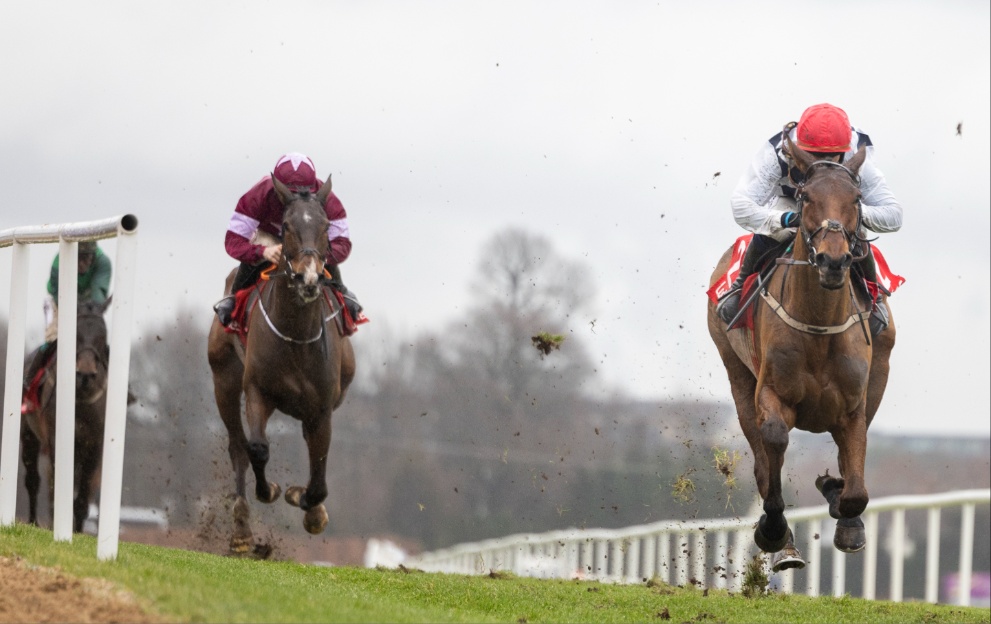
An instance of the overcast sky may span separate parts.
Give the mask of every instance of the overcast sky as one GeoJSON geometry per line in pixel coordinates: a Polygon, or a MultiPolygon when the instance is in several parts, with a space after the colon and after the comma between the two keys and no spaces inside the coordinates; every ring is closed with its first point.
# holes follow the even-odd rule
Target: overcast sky
{"type": "MultiPolygon", "coordinates": [[[[0,227],[93,220],[131,212],[139,217],[137,328],[190,308],[201,310],[205,325],[233,262],[222,247],[234,203],[289,150],[310,154],[321,176],[333,173],[335,190],[348,211],[354,248],[343,274],[373,320],[354,339],[360,365],[387,340],[438,331],[470,304],[468,285],[483,242],[512,225],[547,236],[561,255],[588,263],[596,290],[594,312],[573,321],[597,360],[604,383],[649,399],[707,398],[730,402],[728,381],[705,326],[705,288],[718,255],[741,233],[728,208],[731,189],[762,142],[812,104],[827,101],[842,107],[876,145],[876,160],[905,210],[904,228],[877,241],[894,271],[909,280],[890,302],[899,329],[890,382],[874,427],[889,433],[970,433],[988,437],[991,300],[989,5],[987,1],[899,2],[396,2],[186,2],[6,2],[0,27],[0,175],[3,182],[0,227]]],[[[41,340],[43,287],[56,246],[32,246],[28,339],[41,340]]],[[[0,250],[0,292],[9,292],[11,249],[0,250]]],[[[0,314],[9,318],[7,296],[2,296],[0,314]]]]}

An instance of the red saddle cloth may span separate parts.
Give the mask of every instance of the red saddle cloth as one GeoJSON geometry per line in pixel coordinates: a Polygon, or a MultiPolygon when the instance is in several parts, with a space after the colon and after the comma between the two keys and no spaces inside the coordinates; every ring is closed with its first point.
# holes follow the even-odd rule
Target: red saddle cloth
{"type": "MultiPolygon", "coordinates": [[[[263,275],[263,279],[254,286],[238,291],[235,296],[235,305],[232,315],[232,322],[224,329],[228,333],[236,333],[243,344],[246,344],[248,329],[248,319],[250,311],[258,302],[258,296],[268,284],[267,277],[263,275]]],[[[345,303],[343,294],[332,288],[324,288],[325,301],[330,308],[335,309],[329,298],[328,292],[332,292],[341,310],[337,324],[339,333],[344,336],[349,336],[357,332],[357,326],[371,321],[362,312],[357,319],[353,319],[345,303]]]]}
{"type": "MultiPolygon", "coordinates": [[[[747,234],[738,238],[734,244],[732,257],[726,273],[707,290],[708,297],[716,304],[721,296],[728,292],[739,274],[743,259],[754,234],[747,234]]],[[[876,298],[881,286],[889,293],[893,293],[905,282],[905,278],[892,272],[886,260],[877,246],[872,245],[878,283],[865,281],[866,286],[871,295],[876,298]]],[[[734,328],[742,327],[753,328],[753,306],[750,306],[734,328]]],[[[745,282],[741,296],[741,302],[746,301],[756,281],[757,273],[753,273],[745,282]]]]}
{"type": "Polygon", "coordinates": [[[55,349],[49,348],[44,360],[36,373],[31,380],[23,394],[22,398],[21,415],[37,411],[40,406],[40,387],[46,371],[47,366],[50,361],[55,349]]]}

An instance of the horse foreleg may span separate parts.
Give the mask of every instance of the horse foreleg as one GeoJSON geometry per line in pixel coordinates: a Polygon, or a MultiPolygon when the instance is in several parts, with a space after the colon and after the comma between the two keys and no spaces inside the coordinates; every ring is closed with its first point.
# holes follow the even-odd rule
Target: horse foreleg
{"type": "Polygon", "coordinates": [[[326,412],[315,419],[303,420],[303,434],[308,450],[310,470],[309,481],[306,489],[298,499],[298,506],[307,512],[304,518],[304,527],[310,534],[320,534],[328,524],[328,516],[323,503],[327,496],[326,469],[331,437],[331,415],[329,409],[326,412]]]}
{"type": "Polygon", "coordinates": [[[838,448],[838,465],[844,483],[843,488],[836,500],[830,504],[830,514],[835,518],[853,518],[861,515],[867,506],[868,498],[865,482],[865,466],[867,426],[863,408],[847,417],[841,426],[831,431],[838,448]]]}
{"type": "Polygon", "coordinates": [[[757,402],[761,422],[760,435],[767,458],[768,484],[763,506],[765,513],[761,518],[755,531],[755,540],[760,548],[767,552],[777,552],[786,546],[789,534],[788,524],[784,514],[785,505],[783,498],[781,475],[786,450],[788,445],[789,426],[785,420],[792,421],[791,409],[783,404],[775,392],[767,387],[762,387],[758,393],[757,402]]]}
{"type": "Polygon", "coordinates": [[[843,427],[831,432],[839,450],[838,461],[842,478],[831,478],[828,474],[818,477],[815,484],[829,504],[830,515],[838,520],[834,535],[834,546],[841,551],[849,553],[861,551],[866,545],[866,532],[861,516],[869,500],[865,485],[864,474],[867,423],[863,413],[858,411],[846,420],[843,427]]]}
{"type": "Polygon", "coordinates": [[[273,503],[281,493],[280,485],[267,480],[265,469],[269,458],[269,442],[266,435],[266,429],[268,420],[274,411],[274,406],[264,399],[258,388],[250,387],[246,389],[246,418],[248,427],[247,454],[256,479],[256,498],[260,501],[266,503],[273,503]]]}
{"type": "Polygon", "coordinates": [[[22,425],[21,435],[22,445],[22,461],[25,468],[25,486],[28,493],[29,511],[29,522],[38,526],[37,499],[41,481],[39,467],[40,441],[28,427],[22,425]]]}

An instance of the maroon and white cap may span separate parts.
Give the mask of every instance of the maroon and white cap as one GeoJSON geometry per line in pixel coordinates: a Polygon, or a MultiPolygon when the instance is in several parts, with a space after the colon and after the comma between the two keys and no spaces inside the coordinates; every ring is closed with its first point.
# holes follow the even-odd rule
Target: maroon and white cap
{"type": "Polygon", "coordinates": [[[293,152],[284,155],[278,159],[273,172],[275,178],[290,188],[312,188],[317,182],[315,168],[311,159],[301,153],[293,152]]]}

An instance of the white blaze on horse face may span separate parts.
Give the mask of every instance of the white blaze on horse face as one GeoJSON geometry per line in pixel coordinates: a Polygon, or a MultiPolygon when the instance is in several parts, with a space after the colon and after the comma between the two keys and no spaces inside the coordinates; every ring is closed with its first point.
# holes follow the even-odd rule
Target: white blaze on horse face
{"type": "Polygon", "coordinates": [[[306,267],[304,275],[304,283],[308,286],[314,286],[318,284],[320,276],[320,272],[318,270],[318,263],[314,258],[309,258],[306,267]]]}

